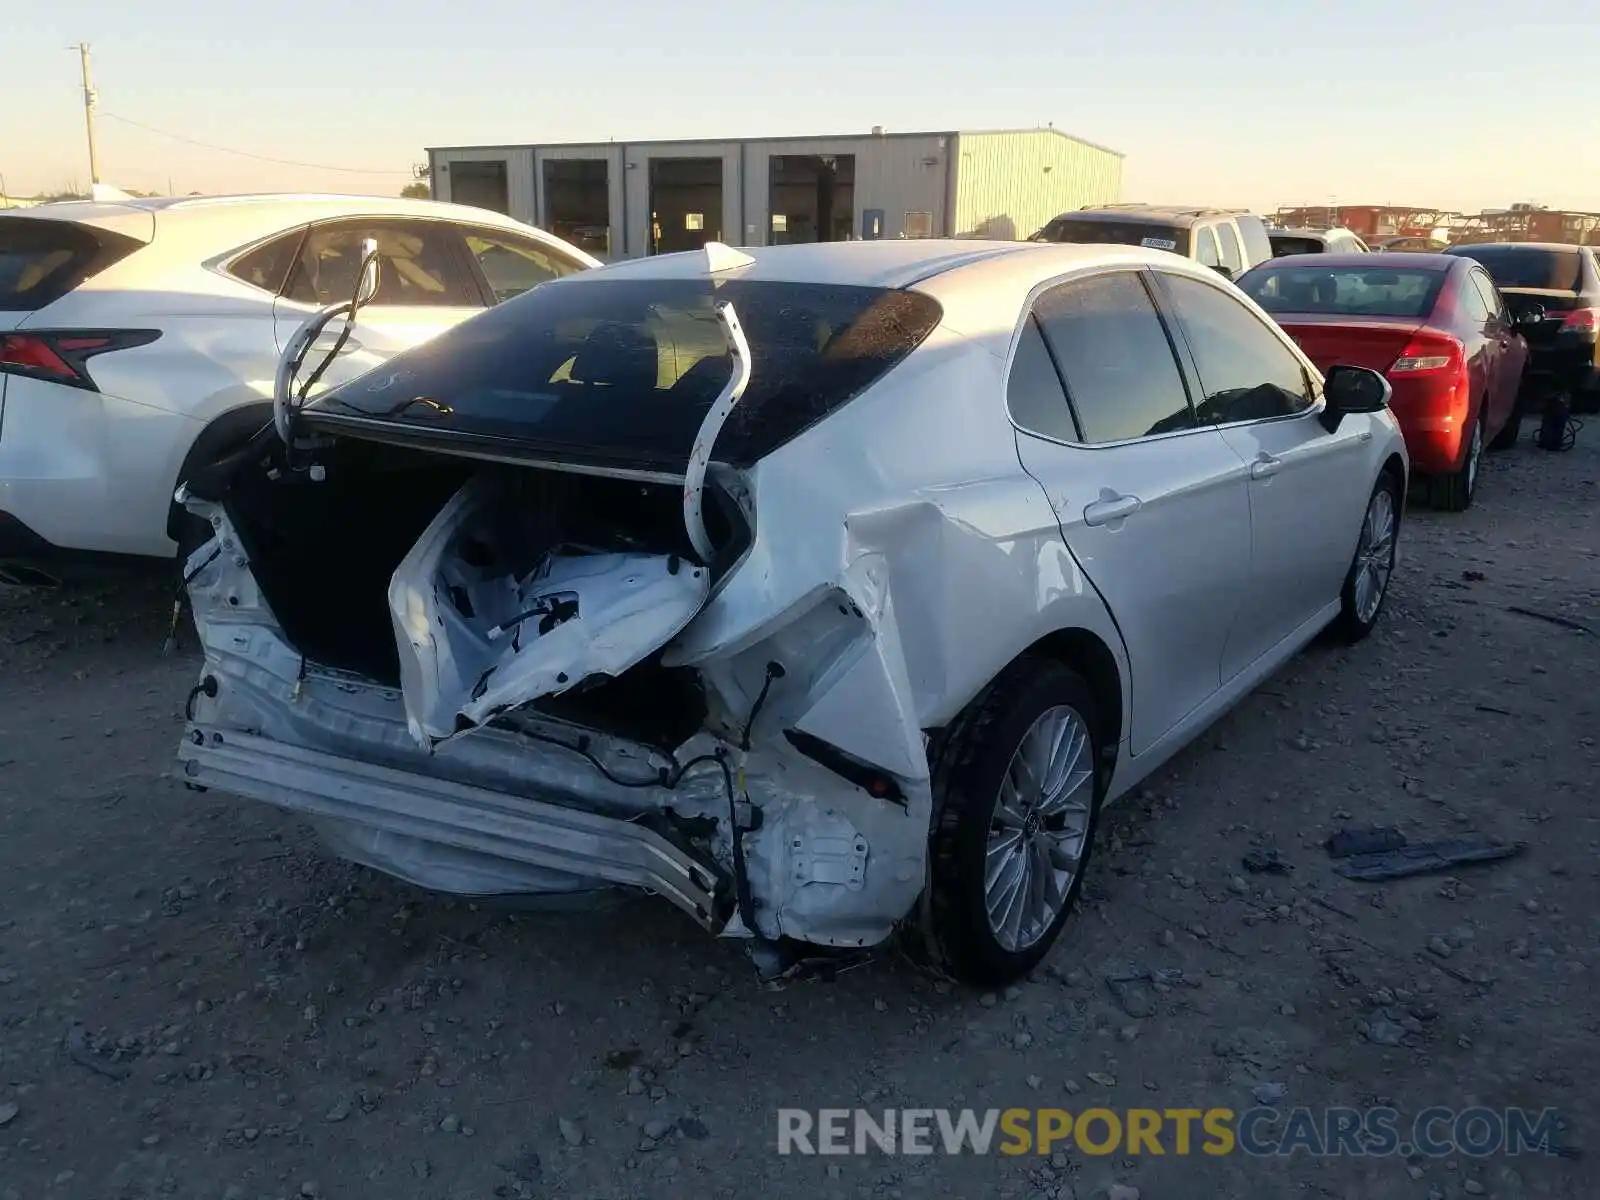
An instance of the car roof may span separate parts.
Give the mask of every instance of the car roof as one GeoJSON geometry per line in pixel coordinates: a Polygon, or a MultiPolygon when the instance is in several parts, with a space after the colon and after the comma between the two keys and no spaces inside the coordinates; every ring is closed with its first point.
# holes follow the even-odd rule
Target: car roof
{"type": "Polygon", "coordinates": [[[1215,272],[1175,253],[1125,245],[917,239],[888,241],[819,243],[737,249],[749,262],[712,273],[708,253],[695,251],[627,261],[568,276],[549,287],[594,286],[609,280],[652,280],[722,278],[746,281],[910,289],[932,296],[943,307],[946,325],[973,339],[994,333],[1010,337],[1031,294],[1037,287],[1076,273],[1104,269],[1160,269],[1228,287],[1215,272]]]}
{"type": "MultiPolygon", "coordinates": [[[[1041,244],[985,240],[901,239],[894,240],[791,244],[782,246],[737,248],[736,253],[749,259],[747,264],[720,274],[746,280],[904,288],[914,283],[974,263],[1030,251],[1041,244]]],[[[696,278],[709,274],[708,257],[703,251],[690,251],[622,261],[603,268],[605,277],[669,279],[696,278]]]]}
{"type": "Polygon", "coordinates": [[[1272,260],[1262,266],[1274,266],[1286,263],[1311,269],[1358,267],[1373,271],[1383,271],[1405,269],[1445,272],[1455,268],[1456,262],[1441,254],[1422,252],[1387,252],[1381,255],[1358,252],[1343,251],[1310,255],[1291,255],[1272,260]]]}
{"type": "Polygon", "coordinates": [[[309,193],[263,193],[255,194],[179,197],[136,197],[113,201],[64,201],[5,211],[7,215],[46,220],[61,220],[113,228],[123,224],[144,224],[153,216],[162,226],[173,220],[235,218],[244,226],[263,222],[287,227],[304,222],[349,216],[433,217],[505,227],[526,228],[523,224],[494,211],[436,201],[398,197],[309,193]]]}
{"type": "Polygon", "coordinates": [[[1059,214],[1057,220],[1067,218],[1088,218],[1099,221],[1114,221],[1134,223],[1164,223],[1179,227],[1190,227],[1202,220],[1209,218],[1251,216],[1247,210],[1171,205],[1127,204],[1086,208],[1059,214]]]}
{"type": "Polygon", "coordinates": [[[1475,250],[1492,249],[1528,249],[1555,252],[1576,252],[1595,248],[1566,243],[1532,242],[1484,242],[1480,243],[1462,243],[1450,246],[1446,252],[1457,255],[1468,254],[1475,250]]]}
{"type": "Polygon", "coordinates": [[[37,205],[5,214],[90,225],[151,242],[160,231],[164,245],[170,236],[202,253],[220,252],[314,222],[353,217],[442,219],[511,231],[552,243],[594,266],[598,260],[546,233],[492,210],[442,202],[401,197],[307,193],[264,193],[220,196],[164,197],[134,197],[113,201],[71,201],[37,205]]]}

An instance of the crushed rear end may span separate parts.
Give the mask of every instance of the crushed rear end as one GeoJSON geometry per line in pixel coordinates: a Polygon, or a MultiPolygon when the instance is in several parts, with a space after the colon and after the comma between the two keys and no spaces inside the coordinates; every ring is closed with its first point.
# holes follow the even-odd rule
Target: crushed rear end
{"type": "MultiPolygon", "coordinates": [[[[206,662],[190,697],[178,772],[187,783],[265,801],[310,820],[336,853],[428,888],[462,895],[577,898],[620,886],[658,893],[715,933],[853,948],[882,941],[922,888],[931,788],[879,562],[868,556],[817,573],[811,588],[776,610],[705,613],[739,572],[774,572],[771,547],[756,545],[761,469],[769,453],[872,386],[938,324],[938,304],[912,293],[858,288],[725,288],[709,280],[609,281],[590,275],[539,288],[316,400],[298,419],[294,450],[271,432],[189,482],[185,500],[215,531],[185,568],[206,662]],[[716,408],[735,365],[710,313],[731,297],[750,329],[756,382],[731,415],[716,408]],[[702,467],[698,524],[685,516],[702,467]]],[[[819,512],[820,538],[843,527],[819,512]]]]}

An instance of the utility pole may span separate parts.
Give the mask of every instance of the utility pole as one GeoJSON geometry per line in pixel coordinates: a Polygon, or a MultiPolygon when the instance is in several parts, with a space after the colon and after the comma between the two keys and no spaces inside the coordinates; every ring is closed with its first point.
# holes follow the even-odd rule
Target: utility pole
{"type": "Polygon", "coordinates": [[[90,58],[90,47],[88,43],[80,43],[68,49],[76,49],[80,56],[83,99],[84,104],[90,179],[91,185],[99,183],[94,116],[97,100],[97,95],[92,85],[90,58]]]}

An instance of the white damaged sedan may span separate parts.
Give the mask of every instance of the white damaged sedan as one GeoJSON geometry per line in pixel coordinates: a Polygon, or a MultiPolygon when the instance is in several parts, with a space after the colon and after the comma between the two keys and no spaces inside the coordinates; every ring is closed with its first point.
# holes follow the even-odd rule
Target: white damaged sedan
{"type": "Polygon", "coordinates": [[[460,895],[577,898],[622,886],[661,894],[714,934],[754,939],[767,963],[801,947],[870,947],[902,929],[959,978],[989,985],[1022,975],[1049,951],[1081,887],[1102,805],[1136,785],[1327,626],[1358,639],[1378,622],[1395,558],[1409,465],[1381,375],[1340,366],[1325,379],[1265,315],[1217,274],[1175,256],[1131,247],[925,240],[695,252],[622,264],[548,283],[316,398],[238,453],[187,480],[185,502],[215,529],[186,572],[206,662],[191,696],[177,773],[186,783],[265,801],[310,820],[335,853],[426,887],[460,895]]]}

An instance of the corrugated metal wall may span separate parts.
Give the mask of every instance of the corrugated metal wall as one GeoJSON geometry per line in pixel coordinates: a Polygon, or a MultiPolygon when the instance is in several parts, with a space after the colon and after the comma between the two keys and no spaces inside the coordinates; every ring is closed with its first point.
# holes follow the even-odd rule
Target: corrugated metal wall
{"type": "Polygon", "coordinates": [[[956,145],[957,160],[954,235],[1009,240],[1028,238],[1059,213],[1089,205],[1115,202],[1121,200],[1122,156],[1051,130],[960,134],[956,145]]]}
{"type": "Polygon", "coordinates": [[[861,235],[863,211],[880,210],[884,213],[884,239],[898,239],[905,231],[908,213],[932,213],[934,234],[947,234],[949,156],[955,139],[952,135],[905,136],[864,136],[829,139],[762,140],[745,143],[746,187],[743,244],[764,246],[771,241],[770,158],[777,155],[855,155],[855,174],[852,227],[856,237],[861,235]]]}

